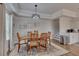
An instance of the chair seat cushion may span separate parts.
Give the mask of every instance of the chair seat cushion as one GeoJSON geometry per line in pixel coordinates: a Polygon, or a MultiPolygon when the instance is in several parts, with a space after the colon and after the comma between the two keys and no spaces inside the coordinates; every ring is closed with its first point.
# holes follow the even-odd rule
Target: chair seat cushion
{"type": "MultiPolygon", "coordinates": [[[[21,40],[20,43],[21,44],[25,43],[24,40],[21,40]]],[[[27,43],[27,40],[26,41],[27,43]]]]}
{"type": "Polygon", "coordinates": [[[38,42],[36,41],[32,41],[30,42],[31,46],[37,46],[38,44],[38,42]]]}
{"type": "Polygon", "coordinates": [[[47,44],[47,41],[43,40],[42,41],[41,39],[40,44],[45,45],[43,44],[47,44]]]}

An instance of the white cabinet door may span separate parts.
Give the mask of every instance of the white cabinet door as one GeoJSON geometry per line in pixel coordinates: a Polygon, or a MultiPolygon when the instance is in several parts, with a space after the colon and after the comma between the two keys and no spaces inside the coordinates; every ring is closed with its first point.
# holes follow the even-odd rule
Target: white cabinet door
{"type": "Polygon", "coordinates": [[[70,33],[70,44],[73,44],[79,42],[79,33],[70,33]]]}

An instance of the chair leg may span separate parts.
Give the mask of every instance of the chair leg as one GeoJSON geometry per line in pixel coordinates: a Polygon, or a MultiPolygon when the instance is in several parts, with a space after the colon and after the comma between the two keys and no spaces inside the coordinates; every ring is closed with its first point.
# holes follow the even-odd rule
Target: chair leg
{"type": "Polygon", "coordinates": [[[30,47],[30,55],[31,53],[31,45],[30,47]]]}
{"type": "Polygon", "coordinates": [[[40,41],[39,49],[41,50],[41,43],[40,41]]]}
{"type": "Polygon", "coordinates": [[[47,47],[45,43],[45,47],[47,51],[47,47]]]}
{"type": "Polygon", "coordinates": [[[20,45],[20,44],[18,44],[18,51],[19,53],[20,45]]]}
{"type": "Polygon", "coordinates": [[[38,47],[40,46],[37,46],[37,52],[39,48],[38,47]]]}
{"type": "Polygon", "coordinates": [[[41,49],[41,44],[40,46],[40,51],[41,49]]]}

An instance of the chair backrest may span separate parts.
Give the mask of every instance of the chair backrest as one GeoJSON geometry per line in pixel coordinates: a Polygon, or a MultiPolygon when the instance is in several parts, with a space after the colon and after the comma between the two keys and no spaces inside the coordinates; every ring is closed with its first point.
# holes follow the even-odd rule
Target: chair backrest
{"type": "Polygon", "coordinates": [[[40,35],[41,40],[47,40],[48,36],[47,33],[41,33],[41,37],[40,35]]]}
{"type": "Polygon", "coordinates": [[[21,37],[20,33],[18,31],[17,34],[18,41],[20,41],[21,37]]]}
{"type": "Polygon", "coordinates": [[[31,31],[30,36],[31,40],[33,41],[38,40],[38,34],[36,33],[32,33],[31,31]]]}

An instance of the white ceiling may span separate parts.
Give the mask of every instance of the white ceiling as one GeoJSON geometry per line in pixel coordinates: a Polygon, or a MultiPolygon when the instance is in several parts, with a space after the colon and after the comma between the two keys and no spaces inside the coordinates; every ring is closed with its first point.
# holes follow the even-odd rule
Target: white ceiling
{"type": "MultiPolygon", "coordinates": [[[[36,4],[38,5],[38,11],[39,13],[48,14],[53,14],[53,13],[62,9],[68,9],[74,11],[78,11],[79,9],[79,3],[18,3],[17,6],[18,4],[18,10],[20,10],[31,11],[32,12],[33,10],[33,13],[35,9],[34,6],[36,4]]],[[[15,6],[16,6],[16,5],[15,4],[15,6]]]]}

